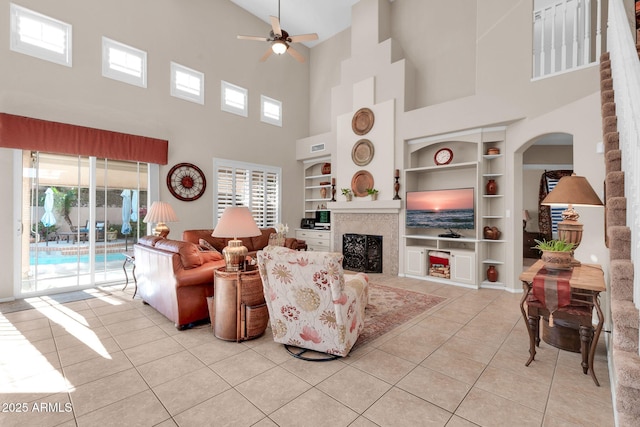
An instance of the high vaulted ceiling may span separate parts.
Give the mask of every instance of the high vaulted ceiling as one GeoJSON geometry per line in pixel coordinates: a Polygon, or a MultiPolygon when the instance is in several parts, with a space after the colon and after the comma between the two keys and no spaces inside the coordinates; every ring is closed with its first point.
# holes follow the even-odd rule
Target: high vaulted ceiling
{"type": "Polygon", "coordinates": [[[302,43],[308,47],[312,47],[351,26],[351,6],[360,0],[229,0],[259,18],[270,25],[269,16],[278,16],[278,5],[280,1],[280,24],[290,35],[317,33],[319,37],[318,41],[302,43]]]}

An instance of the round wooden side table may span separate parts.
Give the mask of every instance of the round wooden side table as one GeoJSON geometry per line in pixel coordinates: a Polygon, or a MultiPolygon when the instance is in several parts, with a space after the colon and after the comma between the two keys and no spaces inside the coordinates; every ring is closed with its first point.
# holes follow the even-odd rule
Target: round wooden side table
{"type": "Polygon", "coordinates": [[[264,298],[262,281],[257,269],[248,271],[227,272],[224,267],[214,271],[214,313],[212,326],[215,336],[220,339],[232,341],[242,341],[257,338],[265,332],[268,321],[268,310],[264,298]]]}

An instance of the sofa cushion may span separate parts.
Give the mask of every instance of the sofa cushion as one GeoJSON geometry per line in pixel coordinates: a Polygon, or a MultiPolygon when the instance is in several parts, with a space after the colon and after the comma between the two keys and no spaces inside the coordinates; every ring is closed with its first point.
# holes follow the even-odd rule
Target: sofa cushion
{"type": "Polygon", "coordinates": [[[218,250],[210,243],[206,240],[201,238],[198,242],[199,245],[202,250],[207,251],[214,251],[218,252],[218,250]]]}
{"type": "Polygon", "coordinates": [[[277,231],[273,228],[263,228],[265,229],[260,229],[261,235],[249,238],[251,242],[249,246],[245,244],[249,251],[257,251],[262,249],[268,245],[269,241],[269,236],[277,231]]]}
{"type": "Polygon", "coordinates": [[[141,236],[138,240],[138,244],[144,245],[145,246],[154,247],[159,240],[163,240],[163,238],[158,236],[150,235],[146,235],[148,236],[141,236]]]}
{"type": "Polygon", "coordinates": [[[179,254],[184,269],[191,269],[203,265],[198,246],[190,242],[179,241],[167,239],[163,239],[163,240],[156,242],[155,248],[179,254]]]}
{"type": "Polygon", "coordinates": [[[202,264],[206,264],[208,262],[214,261],[218,261],[224,259],[224,257],[221,253],[216,250],[212,251],[202,251],[201,250],[200,255],[202,262],[202,264]]]}

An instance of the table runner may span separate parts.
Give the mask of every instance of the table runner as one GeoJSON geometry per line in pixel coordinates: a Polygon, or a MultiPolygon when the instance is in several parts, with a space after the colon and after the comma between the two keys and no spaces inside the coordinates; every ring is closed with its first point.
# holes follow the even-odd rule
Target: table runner
{"type": "Polygon", "coordinates": [[[547,269],[543,267],[535,275],[533,281],[533,296],[540,301],[550,311],[549,320],[549,326],[553,328],[553,313],[559,308],[564,307],[569,305],[571,300],[571,289],[569,283],[572,273],[570,270],[555,270],[547,269]]]}

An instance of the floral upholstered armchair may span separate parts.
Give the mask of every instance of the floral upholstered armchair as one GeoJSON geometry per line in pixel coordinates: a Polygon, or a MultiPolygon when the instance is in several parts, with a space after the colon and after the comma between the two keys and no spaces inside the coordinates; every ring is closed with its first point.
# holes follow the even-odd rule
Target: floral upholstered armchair
{"type": "Polygon", "coordinates": [[[308,350],[344,357],[348,354],[364,327],[365,308],[368,301],[368,278],[364,273],[344,274],[342,266],[342,254],[333,252],[297,251],[284,247],[268,246],[257,253],[258,264],[263,283],[265,298],[269,313],[274,340],[285,345],[294,356],[306,359],[301,354],[308,350]],[[297,354],[292,351],[289,346],[304,349],[297,354]]]}

